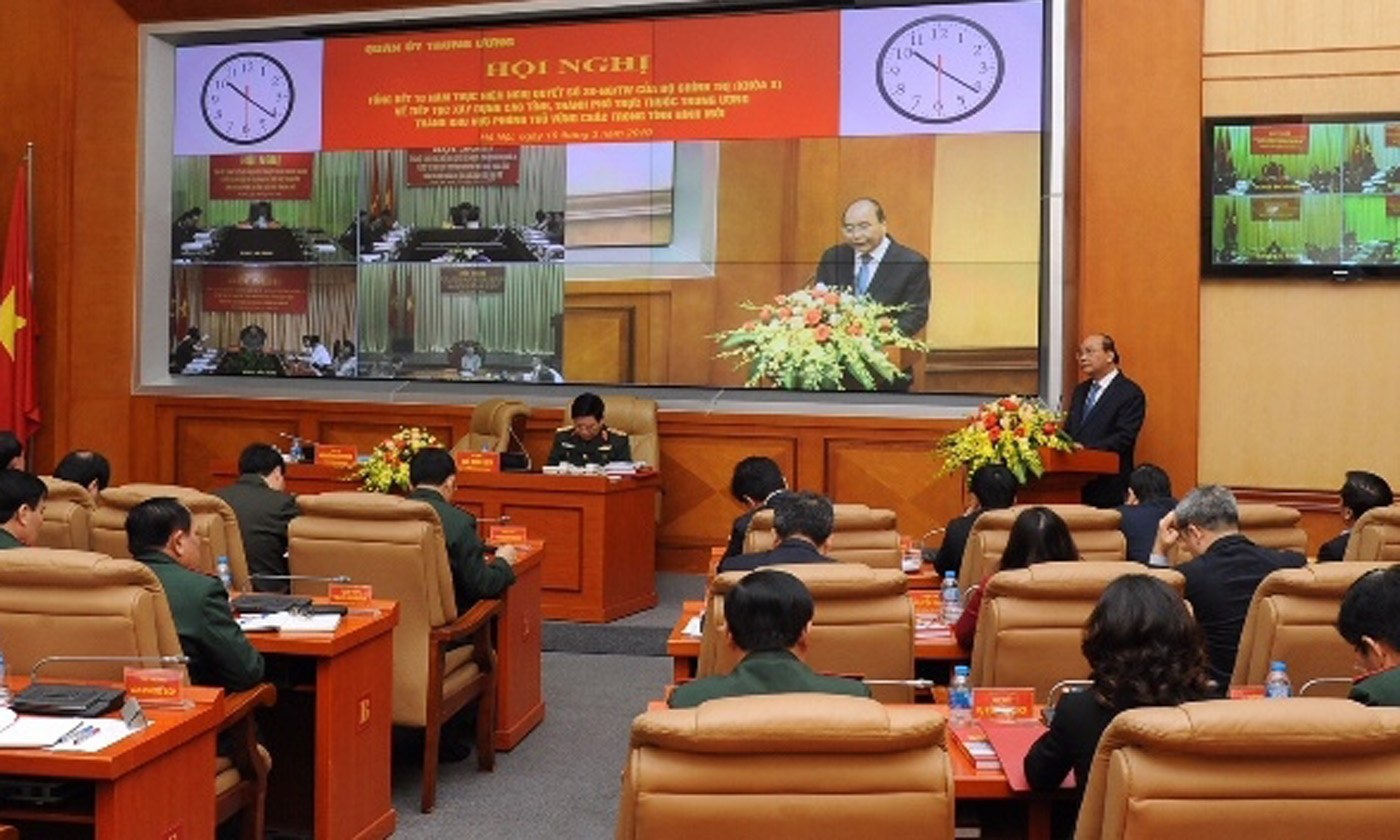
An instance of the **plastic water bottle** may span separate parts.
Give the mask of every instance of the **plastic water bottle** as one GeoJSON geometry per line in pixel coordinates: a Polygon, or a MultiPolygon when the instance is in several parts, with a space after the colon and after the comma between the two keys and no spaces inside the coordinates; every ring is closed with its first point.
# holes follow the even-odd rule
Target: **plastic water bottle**
{"type": "Polygon", "coordinates": [[[7,667],[2,651],[0,651],[0,708],[8,708],[11,704],[11,694],[8,687],[7,680],[7,667]]]}
{"type": "Polygon", "coordinates": [[[234,583],[230,564],[227,556],[219,556],[216,561],[216,566],[218,575],[226,590],[232,592],[234,587],[234,583]]]}
{"type": "Polygon", "coordinates": [[[954,669],[952,680],[950,684],[949,701],[952,722],[954,725],[965,724],[972,720],[973,693],[970,683],[969,665],[956,665],[954,669]]]}
{"type": "Polygon", "coordinates": [[[961,602],[961,595],[955,573],[951,571],[945,573],[945,577],[941,589],[942,614],[944,622],[950,625],[954,624],[961,617],[963,610],[961,602]]]}
{"type": "Polygon", "coordinates": [[[1271,699],[1288,699],[1291,695],[1291,682],[1288,675],[1285,661],[1273,661],[1265,685],[1266,698],[1271,699]]]}
{"type": "Polygon", "coordinates": [[[301,463],[303,456],[303,445],[300,437],[293,437],[290,446],[290,461],[293,463],[301,463]]]}

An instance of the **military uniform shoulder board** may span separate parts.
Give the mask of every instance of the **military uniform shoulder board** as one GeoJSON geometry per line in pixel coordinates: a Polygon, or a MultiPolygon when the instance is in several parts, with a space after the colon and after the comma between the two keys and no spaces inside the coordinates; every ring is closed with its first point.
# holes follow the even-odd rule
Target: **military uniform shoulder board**
{"type": "Polygon", "coordinates": [[[560,427],[556,428],[556,433],[568,432],[572,432],[574,427],[570,425],[560,427]]]}
{"type": "Polygon", "coordinates": [[[609,427],[607,430],[610,436],[627,437],[627,433],[624,431],[616,429],[609,427]]]}

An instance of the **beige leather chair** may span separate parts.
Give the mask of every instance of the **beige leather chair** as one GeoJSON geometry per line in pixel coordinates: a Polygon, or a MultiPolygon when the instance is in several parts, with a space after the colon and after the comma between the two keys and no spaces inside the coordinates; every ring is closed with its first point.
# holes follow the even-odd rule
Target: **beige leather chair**
{"type": "Polygon", "coordinates": [[[1377,562],[1400,562],[1400,506],[1388,506],[1367,511],[1353,525],[1343,560],[1372,563],[1377,562]]]}
{"type": "MultiPolygon", "coordinates": [[[[1272,661],[1281,660],[1287,664],[1290,680],[1296,690],[1314,678],[1351,676],[1354,657],[1351,647],[1338,633],[1335,626],[1342,598],[1355,580],[1375,568],[1384,568],[1390,564],[1357,563],[1312,564],[1304,568],[1279,570],[1268,575],[1255,591],[1245,623],[1231,681],[1232,685],[1264,685],[1272,661]]],[[[1345,697],[1347,687],[1338,684],[1333,692],[1345,697]]]]}
{"type": "MultiPolygon", "coordinates": [[[[484,600],[458,616],[443,532],[437,513],[427,503],[372,493],[341,492],[297,497],[301,514],[289,525],[289,566],[292,574],[321,576],[347,575],[356,583],[372,584],[375,597],[399,602],[400,618],[394,633],[393,723],[425,730],[421,810],[429,813],[435,806],[439,741],[443,722],[474,701],[478,703],[476,742],[478,769],[490,771],[494,765],[495,691],[494,625],[501,609],[499,600],[484,600]],[[467,644],[449,649],[457,641],[467,644]]],[[[308,591],[306,582],[294,582],[293,592],[308,591]]],[[[313,586],[323,592],[324,583],[313,586]]]]}
{"type": "Polygon", "coordinates": [[[60,549],[91,550],[91,519],[97,505],[86,489],[80,485],[50,476],[40,476],[47,490],[44,502],[44,519],[40,532],[38,544],[42,547],[60,549]]]}
{"type": "Polygon", "coordinates": [[[508,452],[511,447],[513,426],[518,419],[528,417],[531,408],[522,401],[497,398],[492,398],[477,404],[473,410],[468,434],[459,440],[452,448],[452,452],[475,451],[508,452]]]}
{"type": "MultiPolygon", "coordinates": [[[[883,509],[872,509],[862,504],[834,504],[834,527],[825,551],[828,556],[836,560],[863,564],[873,568],[899,569],[901,561],[901,540],[894,511],[883,509]]],[[[765,509],[754,513],[744,543],[745,553],[770,550],[777,542],[774,526],[774,511],[765,509]]]]}
{"type": "MultiPolygon", "coordinates": [[[[1239,532],[1256,544],[1270,549],[1293,551],[1307,555],[1307,534],[1300,526],[1301,513],[1296,509],[1270,504],[1239,504],[1239,532]]],[[[1173,566],[1192,559],[1180,542],[1172,548],[1169,559],[1173,566]]]]}
{"type": "MultiPolygon", "coordinates": [[[[1122,517],[1117,511],[1099,509],[1077,504],[1045,505],[1066,521],[1082,561],[1125,561],[1127,557],[1126,539],[1118,528],[1122,517]]],[[[965,592],[999,570],[1001,558],[1009,539],[1010,531],[1016,519],[1028,506],[1021,505],[1007,509],[985,512],[975,520],[964,553],[959,575],[959,586],[965,592]]]]}
{"type": "Polygon", "coordinates": [[[602,395],[605,406],[604,420],[607,426],[625,432],[630,440],[630,448],[633,460],[646,462],[654,467],[660,468],[659,447],[658,406],[655,400],[626,395],[602,395]]]}
{"type": "Polygon", "coordinates": [[[1098,746],[1077,824],[1076,840],[1129,840],[1165,838],[1231,838],[1266,834],[1278,838],[1389,838],[1400,818],[1400,709],[1367,707],[1340,699],[1296,698],[1284,701],[1205,701],[1173,707],[1138,708],[1119,713],[1105,732],[1098,746]]]}
{"type": "Polygon", "coordinates": [[[116,557],[130,557],[125,530],[126,516],[130,509],[150,498],[168,496],[176,498],[191,511],[193,534],[199,541],[201,561],[200,571],[210,574],[217,573],[217,557],[228,556],[235,587],[240,590],[251,590],[245,552],[236,516],[232,508],[219,497],[182,486],[138,483],[106,488],[100,495],[92,519],[92,546],[94,550],[116,557]]]}
{"type": "MultiPolygon", "coordinates": [[[[833,563],[774,566],[800,578],[812,594],[815,610],[805,661],[817,672],[877,679],[911,679],[914,674],[914,612],[907,594],[908,579],[901,570],[872,569],[858,564],[833,563]]],[[[711,582],[697,670],[698,677],[729,673],[743,656],[727,643],[724,598],[747,572],[721,573],[711,582]]],[[[912,702],[912,690],[902,686],[873,686],[874,697],[889,702],[912,702]]]]}
{"type": "Polygon", "coordinates": [[[1083,627],[1107,585],[1124,574],[1148,574],[1169,583],[1180,595],[1184,590],[1184,577],[1176,571],[1149,569],[1139,564],[1112,561],[1046,562],[1028,568],[1001,572],[991,578],[983,594],[972,653],[971,676],[973,686],[1034,687],[1038,701],[1044,702],[1052,686],[1063,680],[1087,678],[1090,668],[1082,653],[1083,627]]]}
{"type": "Polygon", "coordinates": [[[891,838],[940,840],[953,837],[953,785],[943,717],[929,707],[884,705],[866,698],[807,694],[738,697],[713,700],[696,708],[647,712],[633,720],[630,751],[623,775],[616,840],[777,840],[784,838],[891,838]]]}
{"type": "MultiPolygon", "coordinates": [[[[183,654],[167,599],[155,574],[142,563],[91,552],[28,547],[0,552],[0,637],[11,673],[27,676],[35,663],[48,656],[163,657],[183,654]]],[[[213,768],[217,819],[220,824],[241,813],[241,838],[262,838],[270,756],[258,746],[251,711],[275,702],[276,692],[270,684],[226,695],[220,742],[228,748],[213,768]]],[[[40,678],[47,681],[65,678],[121,682],[123,666],[141,663],[72,663],[45,665],[40,678]]]]}

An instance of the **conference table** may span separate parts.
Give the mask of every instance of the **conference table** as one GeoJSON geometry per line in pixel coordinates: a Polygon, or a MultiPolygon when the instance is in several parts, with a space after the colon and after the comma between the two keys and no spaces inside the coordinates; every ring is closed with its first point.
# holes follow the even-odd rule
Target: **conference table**
{"type": "MultiPolygon", "coordinates": [[[[214,772],[217,730],[225,715],[224,695],[221,689],[193,687],[185,689],[192,704],[186,708],[144,710],[150,726],[96,753],[60,752],[38,749],[0,749],[0,783],[63,780],[69,799],[49,806],[0,804],[0,822],[15,824],[26,838],[86,836],[102,840],[129,840],[133,838],[158,838],[162,840],[194,840],[215,836],[214,772]]],[[[27,679],[12,678],[7,682],[13,691],[28,683],[27,679]]]]}

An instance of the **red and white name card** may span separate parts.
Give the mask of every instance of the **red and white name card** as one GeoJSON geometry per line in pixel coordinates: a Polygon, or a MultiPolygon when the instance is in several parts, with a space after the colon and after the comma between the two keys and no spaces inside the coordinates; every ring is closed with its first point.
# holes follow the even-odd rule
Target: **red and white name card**
{"type": "Polygon", "coordinates": [[[495,452],[479,452],[469,451],[456,453],[456,464],[458,472],[473,473],[500,473],[500,454],[495,452]]]}
{"type": "Polygon", "coordinates": [[[974,688],[973,693],[973,715],[975,719],[1008,720],[1031,719],[1035,717],[1035,692],[1033,688],[997,688],[974,688]]]}

